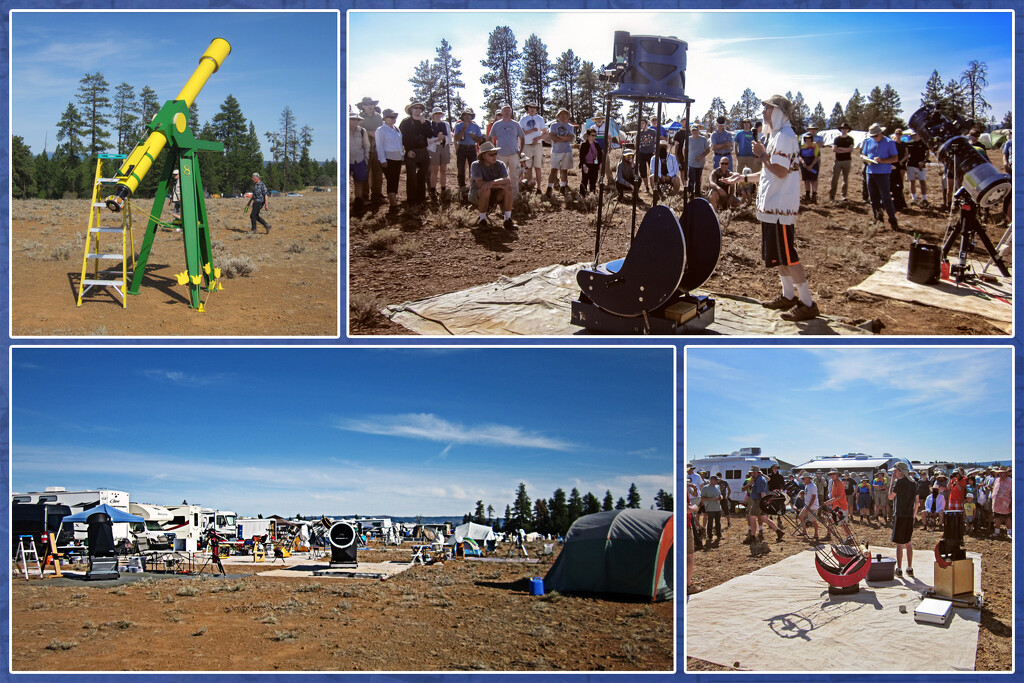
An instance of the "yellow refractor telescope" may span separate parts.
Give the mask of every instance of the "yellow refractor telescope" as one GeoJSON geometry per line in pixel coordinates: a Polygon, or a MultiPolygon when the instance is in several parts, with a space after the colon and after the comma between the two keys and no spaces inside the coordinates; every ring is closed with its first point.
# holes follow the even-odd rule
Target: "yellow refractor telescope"
{"type": "MultiPolygon", "coordinates": [[[[118,170],[116,177],[124,179],[115,186],[114,194],[104,200],[109,210],[119,213],[125,200],[132,195],[148,172],[157,157],[167,143],[167,135],[162,131],[155,128],[144,141],[140,142],[118,170]]],[[[186,112],[210,76],[218,70],[231,50],[230,44],[222,38],[215,38],[200,59],[199,65],[175,99],[176,102],[184,102],[186,112]]],[[[179,112],[172,116],[173,125],[179,133],[183,133],[187,126],[187,116],[179,112]]]]}

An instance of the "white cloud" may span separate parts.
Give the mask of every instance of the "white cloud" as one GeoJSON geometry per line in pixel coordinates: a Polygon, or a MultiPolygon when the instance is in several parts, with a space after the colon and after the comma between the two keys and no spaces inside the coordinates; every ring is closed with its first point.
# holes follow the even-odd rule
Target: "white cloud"
{"type": "Polygon", "coordinates": [[[342,430],[370,434],[428,440],[456,444],[534,448],[562,451],[572,450],[574,445],[562,440],[527,431],[519,427],[504,425],[480,425],[471,427],[447,421],[432,414],[404,414],[389,416],[373,416],[359,419],[345,418],[336,420],[334,427],[342,430]]]}

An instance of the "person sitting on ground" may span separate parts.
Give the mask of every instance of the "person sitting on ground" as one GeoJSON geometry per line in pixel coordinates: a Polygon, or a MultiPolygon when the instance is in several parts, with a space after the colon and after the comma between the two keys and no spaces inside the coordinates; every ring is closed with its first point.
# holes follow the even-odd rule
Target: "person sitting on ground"
{"type": "Polygon", "coordinates": [[[490,142],[485,142],[481,145],[477,161],[473,162],[470,168],[470,183],[469,200],[478,207],[480,214],[475,227],[480,228],[489,227],[487,215],[492,200],[500,200],[504,213],[503,227],[508,230],[517,230],[518,227],[511,218],[514,195],[512,180],[504,163],[497,159],[499,149],[490,142]]]}
{"type": "Polygon", "coordinates": [[[634,151],[630,149],[625,149],[622,154],[622,160],[617,164],[616,175],[616,187],[619,201],[633,201],[634,189],[640,181],[641,174],[639,174],[635,162],[635,155],[634,151]]]}
{"type": "Polygon", "coordinates": [[[708,198],[712,206],[717,212],[740,205],[740,200],[735,194],[736,184],[742,181],[742,176],[732,173],[730,168],[731,160],[730,156],[720,156],[718,167],[711,174],[709,180],[708,198]]]}
{"type": "Polygon", "coordinates": [[[743,205],[751,205],[756,199],[756,184],[747,179],[754,173],[750,167],[744,167],[735,185],[736,191],[736,195],[743,205]]]}
{"type": "Polygon", "coordinates": [[[679,191],[681,186],[679,175],[679,166],[675,156],[669,154],[669,147],[666,141],[659,142],[657,156],[651,160],[650,175],[650,186],[654,195],[654,200],[659,201],[665,196],[679,191]]]}

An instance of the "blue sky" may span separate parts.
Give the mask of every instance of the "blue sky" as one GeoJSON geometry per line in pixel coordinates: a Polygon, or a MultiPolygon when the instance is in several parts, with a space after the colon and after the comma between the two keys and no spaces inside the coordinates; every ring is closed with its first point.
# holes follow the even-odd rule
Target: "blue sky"
{"type": "MultiPolygon", "coordinates": [[[[498,25],[509,25],[521,46],[532,32],[546,44],[551,62],[570,47],[581,58],[602,66],[611,60],[614,30],[622,30],[641,35],[671,35],[688,42],[686,93],[696,100],[692,111],[702,116],[716,95],[732,106],[748,86],[759,96],[800,91],[812,109],[820,100],[829,116],[836,101],[845,106],[856,87],[865,97],[875,85],[891,84],[902,97],[905,120],[920,106],[920,95],[934,68],[945,81],[958,77],[971,59],[987,62],[989,85],[984,93],[998,122],[1012,106],[1011,14],[975,11],[937,12],[818,12],[754,11],[746,10],[693,12],[516,11],[455,13],[437,12],[348,12],[348,105],[368,95],[381,100],[381,106],[403,107],[412,93],[408,80],[419,61],[432,58],[443,37],[452,45],[454,57],[462,60],[465,100],[479,112],[483,104],[482,59],[486,54],[488,36],[498,25]],[[375,46],[392,36],[401,36],[402,49],[381,53],[375,46]]],[[[683,114],[683,105],[670,105],[665,111],[674,118],[683,114]]]]}
{"type": "Polygon", "coordinates": [[[1013,452],[1012,398],[1013,382],[1011,348],[781,348],[688,348],[686,358],[686,460],[713,454],[729,453],[745,446],[762,446],[763,454],[798,465],[814,457],[859,452],[880,456],[883,452],[925,462],[940,460],[1011,460],[1013,452]]]}
{"type": "Polygon", "coordinates": [[[132,500],[160,504],[179,503],[182,499],[248,514],[325,514],[463,515],[481,498],[500,514],[513,500],[519,481],[525,482],[532,499],[551,496],[556,487],[624,497],[634,481],[647,508],[660,488],[673,490],[675,349],[542,348],[520,349],[332,349],[176,348],[15,348],[12,363],[12,491],[21,492],[62,485],[69,490],[103,487],[128,491],[132,500]]]}
{"type": "Polygon", "coordinates": [[[119,83],[133,84],[137,95],[145,84],[154,89],[161,104],[177,95],[214,37],[227,39],[233,48],[220,70],[211,77],[197,98],[200,119],[204,124],[216,114],[229,93],[239,101],[243,114],[256,125],[266,159],[271,158],[264,133],[279,129],[280,114],[286,106],[291,107],[299,127],[307,125],[314,129],[311,156],[319,160],[338,158],[338,43],[337,14],[318,12],[148,12],[66,11],[58,12],[13,12],[11,69],[12,135],[21,135],[34,153],[56,148],[56,125],[70,101],[75,103],[80,79],[87,73],[101,72],[110,86],[111,100],[119,83]]]}

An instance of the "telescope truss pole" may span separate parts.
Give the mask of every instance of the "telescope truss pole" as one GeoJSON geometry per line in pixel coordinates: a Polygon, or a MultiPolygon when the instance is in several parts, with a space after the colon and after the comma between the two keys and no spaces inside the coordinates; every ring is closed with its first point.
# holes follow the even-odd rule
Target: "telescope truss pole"
{"type": "MultiPolygon", "coordinates": [[[[638,116],[633,148],[635,167],[640,175],[645,171],[639,167],[639,161],[638,156],[639,144],[640,124],[643,118],[643,108],[644,100],[637,101],[638,107],[638,116]]],[[[640,178],[634,177],[632,200],[632,209],[630,239],[630,247],[635,236],[637,207],[639,195],[640,178]]],[[[634,176],[639,175],[634,172],[634,176]]]]}
{"type": "MultiPolygon", "coordinates": [[[[601,151],[601,163],[599,167],[599,174],[607,174],[606,163],[607,165],[611,144],[611,104],[612,100],[611,96],[606,96],[605,105],[605,143],[601,151]]],[[[599,263],[600,255],[602,218],[603,198],[605,185],[604,177],[599,178],[598,201],[598,207],[596,229],[595,258],[594,257],[595,266],[599,263]]]]}

